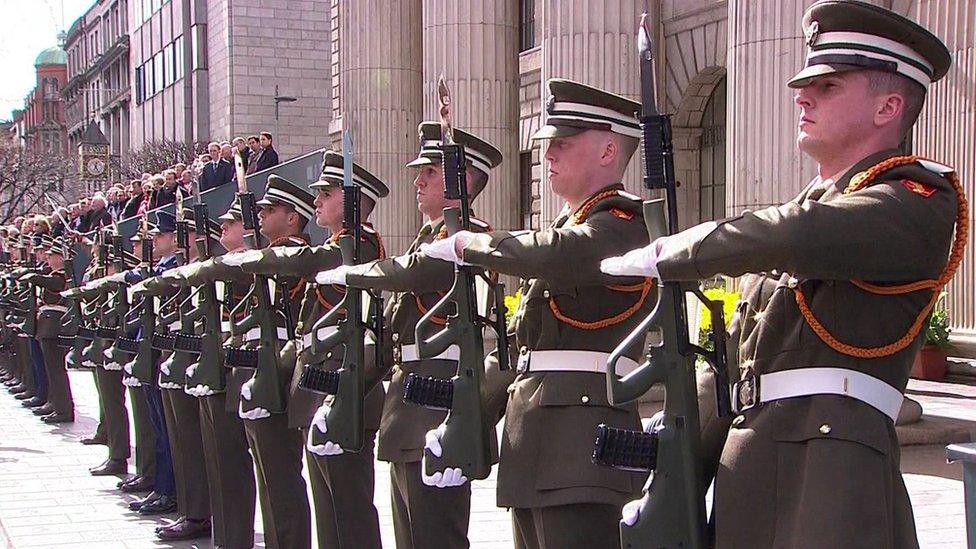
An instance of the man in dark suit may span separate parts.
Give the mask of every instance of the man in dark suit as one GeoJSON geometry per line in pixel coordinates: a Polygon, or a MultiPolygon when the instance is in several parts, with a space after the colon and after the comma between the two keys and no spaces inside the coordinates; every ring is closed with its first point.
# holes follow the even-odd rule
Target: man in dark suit
{"type": "Polygon", "coordinates": [[[206,164],[200,177],[200,190],[201,192],[232,182],[235,177],[235,170],[234,166],[225,160],[221,160],[220,149],[220,144],[211,142],[208,146],[208,151],[212,160],[206,164]]]}
{"type": "Polygon", "coordinates": [[[249,175],[257,171],[257,162],[263,152],[260,143],[260,137],[256,135],[250,135],[247,139],[247,143],[248,149],[247,154],[246,173],[249,175]]]}
{"type": "Polygon", "coordinates": [[[255,172],[270,168],[279,164],[279,160],[278,155],[273,146],[273,136],[268,132],[261,132],[259,136],[259,140],[262,151],[255,164],[255,172]]]}

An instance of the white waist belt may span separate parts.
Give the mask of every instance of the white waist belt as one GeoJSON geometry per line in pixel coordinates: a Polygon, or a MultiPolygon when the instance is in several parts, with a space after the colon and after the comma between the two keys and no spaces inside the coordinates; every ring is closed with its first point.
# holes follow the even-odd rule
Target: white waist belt
{"type": "MultiPolygon", "coordinates": [[[[598,373],[605,374],[608,368],[607,364],[611,353],[579,350],[538,350],[520,354],[518,362],[518,370],[522,372],[534,372],[553,371],[598,373]]],[[[616,367],[616,375],[624,376],[635,370],[639,366],[637,362],[627,357],[619,357],[616,367]]]]}
{"type": "MultiPolygon", "coordinates": [[[[261,337],[261,328],[259,327],[251,328],[244,336],[242,340],[246,342],[259,340],[261,337]]],[[[287,330],[282,327],[278,327],[276,331],[277,331],[277,338],[280,340],[287,340],[288,338],[287,330]]]]}
{"type": "Polygon", "coordinates": [[[39,312],[51,311],[55,311],[59,312],[64,313],[68,311],[68,307],[63,305],[44,305],[39,308],[39,312]]]}
{"type": "Polygon", "coordinates": [[[231,325],[229,321],[222,321],[220,324],[220,329],[222,333],[230,333],[231,329],[231,325]]]}
{"type": "MultiPolygon", "coordinates": [[[[401,345],[400,356],[400,363],[415,362],[421,360],[416,344],[401,345]]],[[[425,358],[423,360],[450,360],[457,361],[460,357],[460,348],[456,345],[451,345],[443,352],[433,357],[425,358]]]]}
{"type": "MultiPolygon", "coordinates": [[[[760,375],[758,387],[758,404],[791,398],[825,394],[845,396],[859,400],[873,407],[896,421],[905,396],[900,391],[884,381],[862,372],[841,368],[818,367],[796,369],[760,375]]],[[[739,382],[732,400],[743,402],[743,384],[739,382]]]]}
{"type": "MultiPolygon", "coordinates": [[[[333,325],[331,326],[326,326],[319,329],[314,335],[317,340],[321,341],[338,331],[338,326],[333,325]]],[[[310,332],[303,335],[300,340],[301,346],[299,350],[310,348],[313,342],[313,333],[310,332]]]]}

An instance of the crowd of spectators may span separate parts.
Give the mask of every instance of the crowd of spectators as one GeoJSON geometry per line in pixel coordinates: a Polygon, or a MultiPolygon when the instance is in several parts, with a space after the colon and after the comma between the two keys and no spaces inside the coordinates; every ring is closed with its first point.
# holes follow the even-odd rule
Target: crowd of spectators
{"type": "Polygon", "coordinates": [[[273,136],[266,131],[246,138],[236,137],[231,142],[209,142],[206,152],[197,156],[189,164],[177,163],[158,173],[143,173],[139,179],[132,179],[128,184],[116,183],[103,191],[96,192],[69,205],[60,207],[49,215],[37,214],[16,217],[13,226],[22,234],[49,234],[54,237],[85,234],[118,221],[142,214],[147,211],[175,202],[178,195],[187,198],[192,194],[195,186],[202,192],[234,181],[237,175],[233,156],[240,155],[247,175],[275,166],[279,163],[278,155],[273,146],[273,136]]]}

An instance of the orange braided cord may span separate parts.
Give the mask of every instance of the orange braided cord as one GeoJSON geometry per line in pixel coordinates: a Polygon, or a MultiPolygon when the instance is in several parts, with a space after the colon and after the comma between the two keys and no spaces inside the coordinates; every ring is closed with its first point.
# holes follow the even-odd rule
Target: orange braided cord
{"type": "MultiPolygon", "coordinates": [[[[423,303],[420,297],[414,294],[416,305],[422,316],[427,314],[429,310],[423,303]]],[[[430,318],[431,322],[437,325],[444,326],[447,324],[447,319],[444,317],[440,317],[435,315],[430,318]]]]}
{"type": "Polygon", "coordinates": [[[549,298],[549,306],[552,312],[557,319],[577,329],[586,330],[597,330],[618,324],[626,320],[639,311],[645,302],[652,286],[651,279],[645,279],[642,285],[641,294],[636,302],[630,307],[618,314],[604,319],[589,322],[577,320],[567,316],[560,310],[554,298],[549,298]]]}
{"type": "MultiPolygon", "coordinates": [[[[896,341],[883,346],[870,348],[859,347],[843,343],[836,339],[815,317],[799,287],[794,288],[795,299],[803,317],[817,336],[834,350],[846,355],[861,358],[879,358],[889,356],[906,348],[916,338],[923,328],[926,320],[936,303],[941,289],[949,282],[961,263],[969,234],[968,213],[968,201],[958,176],[954,171],[945,176],[953,187],[957,197],[957,210],[955,222],[955,234],[946,266],[936,281],[929,279],[896,286],[880,286],[859,280],[851,280],[852,285],[877,295],[900,295],[930,288],[933,293],[932,297],[903,336],[896,341]]],[[[892,168],[917,162],[920,158],[916,156],[901,156],[888,159],[855,176],[843,193],[848,194],[864,188],[876,179],[879,174],[892,168]]]]}

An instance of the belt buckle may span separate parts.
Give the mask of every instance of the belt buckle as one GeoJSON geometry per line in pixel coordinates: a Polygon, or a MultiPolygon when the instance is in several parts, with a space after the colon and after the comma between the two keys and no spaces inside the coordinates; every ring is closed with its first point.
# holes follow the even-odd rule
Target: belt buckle
{"type": "Polygon", "coordinates": [[[524,345],[520,350],[517,361],[516,372],[520,374],[524,374],[528,372],[529,368],[530,358],[530,353],[524,345]]]}
{"type": "Polygon", "coordinates": [[[733,384],[732,389],[732,408],[734,413],[739,414],[753,408],[759,404],[760,400],[759,394],[760,390],[759,376],[753,375],[749,376],[733,384]]]}

